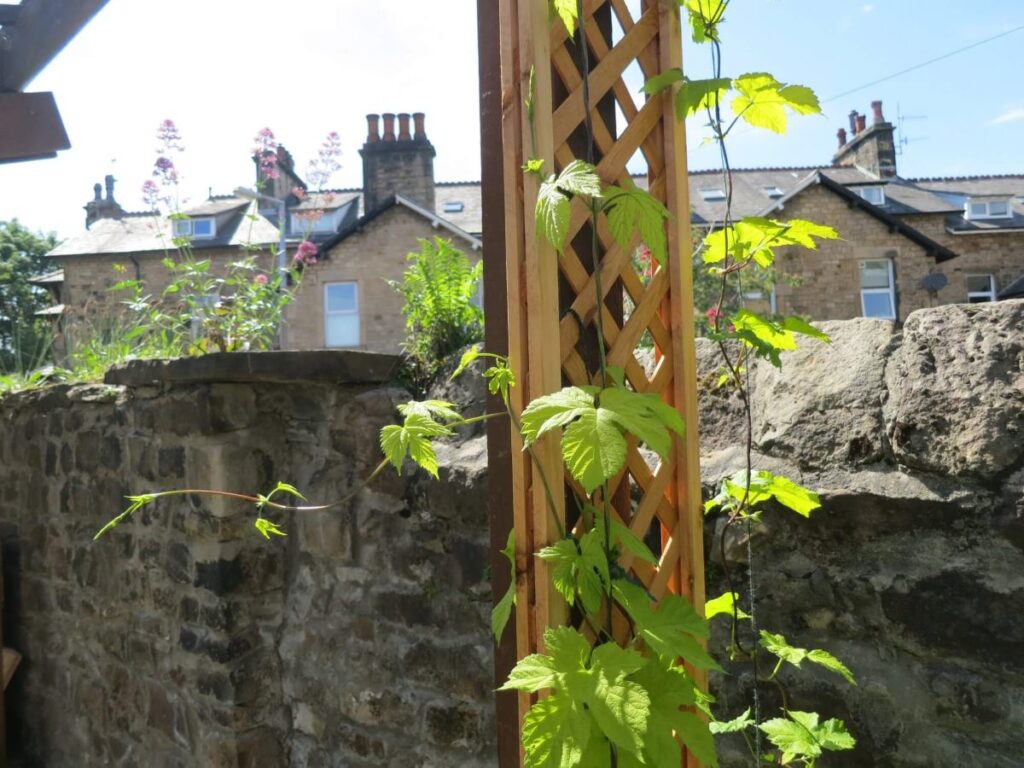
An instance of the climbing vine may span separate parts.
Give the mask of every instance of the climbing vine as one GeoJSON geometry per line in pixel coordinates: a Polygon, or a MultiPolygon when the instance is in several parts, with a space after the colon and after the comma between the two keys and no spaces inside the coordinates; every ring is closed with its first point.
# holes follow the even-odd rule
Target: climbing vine
{"type": "MultiPolygon", "coordinates": [[[[730,591],[708,602],[702,617],[684,597],[673,593],[656,600],[621,564],[625,555],[657,565],[658,559],[645,542],[613,518],[608,482],[625,468],[628,440],[635,439],[665,461],[687,426],[678,412],[654,394],[637,392],[627,384],[623,370],[607,363],[598,313],[599,378],[585,386],[571,386],[537,398],[516,414],[508,394],[517,382],[507,359],[474,346],[465,353],[453,378],[483,358],[489,391],[500,398],[505,411],[466,419],[452,403],[432,400],[401,405],[401,423],[384,427],[379,438],[384,458],[363,484],[344,498],[327,505],[297,506],[279,501],[282,495],[301,498],[298,490],[281,482],[266,495],[187,490],[132,496],[130,506],[98,533],[98,537],[156,499],[173,494],[216,493],[254,504],[256,529],[265,537],[286,533],[269,515],[342,506],[389,465],[400,471],[407,459],[437,478],[438,464],[434,443],[464,425],[499,416],[510,418],[543,486],[559,540],[532,554],[548,562],[554,587],[595,640],[570,625],[547,629],[542,652],[520,659],[501,688],[543,695],[526,713],[522,726],[523,749],[529,768],[589,768],[679,765],[684,747],[708,767],[717,765],[714,734],[743,733],[755,761],[814,766],[825,751],[852,749],[854,741],[841,721],[789,708],[786,696],[777,717],[765,718],[757,691],[761,681],[777,683],[781,667],[811,662],[854,682],[852,672],[825,650],[793,647],[784,636],[757,628],[753,576],[746,606],[729,573],[730,591]],[[688,670],[722,670],[706,646],[711,618],[727,616],[733,624],[728,655],[754,664],[752,706],[731,721],[716,720],[712,695],[700,688],[688,670]],[[575,524],[567,529],[557,517],[552,488],[532,450],[545,435],[558,435],[565,468],[582,490],[575,524]],[[616,637],[612,626],[613,605],[630,619],[627,638],[616,637]],[[748,620],[760,644],[745,648],[738,625],[748,620]],[[776,657],[771,673],[761,674],[759,651],[776,657]]],[[[724,304],[730,283],[746,271],[771,270],[778,247],[816,248],[818,241],[838,237],[832,228],[801,220],[781,221],[752,217],[732,220],[732,182],[726,140],[738,123],[782,133],[790,116],[821,112],[812,89],[781,82],[765,72],[723,77],[719,30],[730,0],[678,0],[688,16],[694,42],[710,46],[714,76],[692,81],[679,70],[664,72],[645,83],[650,96],[672,88],[679,120],[704,112],[721,155],[727,199],[725,219],[703,238],[698,258],[721,287],[718,303],[709,309],[710,333],[723,357],[719,386],[732,388],[743,403],[747,426],[746,468],[726,480],[704,509],[726,515],[726,526],[752,526],[776,504],[807,518],[821,505],[817,495],[791,480],[754,467],[747,368],[754,357],[780,367],[783,354],[804,339],[828,342],[827,336],[800,317],[763,317],[745,308],[726,314],[724,304]]],[[[592,130],[588,122],[587,156],[546,174],[542,160],[530,159],[522,170],[541,179],[535,213],[538,232],[561,254],[567,243],[573,199],[583,202],[595,223],[603,215],[616,242],[628,248],[638,234],[656,270],[684,254],[669,253],[665,228],[670,213],[649,193],[634,186],[606,185],[594,166],[592,130]]],[[[551,0],[552,24],[563,24],[577,43],[587,72],[586,20],[578,0],[551,0]]],[[[517,596],[513,585],[492,610],[492,629],[497,640],[503,634],[517,596]]],[[[598,306],[603,302],[596,238],[592,250],[598,306]]],[[[505,551],[515,577],[513,537],[505,551]]],[[[532,123],[532,88],[525,110],[532,123]]],[[[591,112],[585,85],[584,115],[591,112]]]]}

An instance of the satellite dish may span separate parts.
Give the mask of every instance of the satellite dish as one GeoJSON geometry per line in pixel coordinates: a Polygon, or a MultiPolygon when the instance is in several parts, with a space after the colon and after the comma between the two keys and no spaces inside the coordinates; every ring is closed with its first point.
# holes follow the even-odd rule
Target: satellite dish
{"type": "Polygon", "coordinates": [[[921,288],[930,293],[936,293],[948,285],[948,279],[945,274],[939,273],[933,273],[927,275],[921,279],[920,284],[921,288]]]}

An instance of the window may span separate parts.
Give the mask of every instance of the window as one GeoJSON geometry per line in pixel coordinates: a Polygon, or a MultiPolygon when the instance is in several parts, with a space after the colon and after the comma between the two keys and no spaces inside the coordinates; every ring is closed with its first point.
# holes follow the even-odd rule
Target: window
{"type": "Polygon", "coordinates": [[[216,233],[216,227],[214,218],[198,218],[194,219],[174,219],[172,223],[174,237],[188,237],[200,239],[214,237],[216,233]]]}
{"type": "Polygon", "coordinates": [[[990,275],[968,275],[966,279],[968,303],[978,303],[991,302],[996,300],[996,286],[994,276],[990,275]]]}
{"type": "Polygon", "coordinates": [[[885,319],[896,319],[893,265],[892,260],[875,260],[860,262],[860,279],[862,311],[863,316],[867,317],[885,319]]]}
{"type": "Polygon", "coordinates": [[[464,203],[460,201],[448,201],[443,204],[443,212],[448,213],[458,213],[464,211],[464,203]]]}
{"type": "Polygon", "coordinates": [[[771,186],[767,186],[763,188],[764,193],[770,198],[775,199],[782,197],[784,194],[782,190],[777,186],[773,185],[771,186]]]}
{"type": "Polygon", "coordinates": [[[329,233],[335,231],[336,226],[334,214],[320,210],[316,211],[310,211],[303,215],[291,214],[291,234],[302,235],[309,233],[329,233]]]}
{"type": "Polygon", "coordinates": [[[706,188],[699,191],[701,196],[704,201],[723,201],[727,199],[725,192],[721,189],[710,189],[706,188]]]}
{"type": "Polygon", "coordinates": [[[865,186],[856,188],[856,192],[863,199],[871,204],[879,206],[884,205],[886,200],[885,195],[884,188],[880,186],[865,186]]]}
{"type": "Polygon", "coordinates": [[[353,282],[325,284],[325,347],[357,347],[360,343],[360,330],[357,283],[353,282]]]}
{"type": "Polygon", "coordinates": [[[1012,217],[1012,212],[1009,200],[999,200],[981,201],[969,200],[965,207],[965,216],[968,220],[985,219],[1008,218],[1012,217]]]}

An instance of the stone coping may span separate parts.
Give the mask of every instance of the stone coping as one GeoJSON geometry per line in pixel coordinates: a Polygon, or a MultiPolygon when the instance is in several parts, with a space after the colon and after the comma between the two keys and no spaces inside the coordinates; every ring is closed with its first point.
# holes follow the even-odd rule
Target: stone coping
{"type": "Polygon", "coordinates": [[[310,351],[282,351],[217,353],[165,360],[135,360],[109,370],[104,377],[105,384],[131,387],[176,383],[231,382],[327,382],[345,384],[380,384],[392,380],[400,366],[401,356],[353,350],[314,350],[310,351]]]}

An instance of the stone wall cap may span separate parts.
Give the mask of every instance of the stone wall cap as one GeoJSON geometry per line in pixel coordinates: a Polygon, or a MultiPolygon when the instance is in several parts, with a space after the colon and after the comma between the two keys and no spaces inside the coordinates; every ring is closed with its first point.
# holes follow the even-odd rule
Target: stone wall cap
{"type": "Polygon", "coordinates": [[[280,351],[249,353],[233,352],[163,360],[135,360],[109,370],[104,377],[105,384],[135,387],[166,383],[245,382],[327,382],[343,384],[380,384],[391,380],[398,371],[401,357],[394,355],[352,350],[318,350],[314,351],[280,351]]]}

